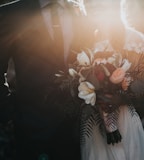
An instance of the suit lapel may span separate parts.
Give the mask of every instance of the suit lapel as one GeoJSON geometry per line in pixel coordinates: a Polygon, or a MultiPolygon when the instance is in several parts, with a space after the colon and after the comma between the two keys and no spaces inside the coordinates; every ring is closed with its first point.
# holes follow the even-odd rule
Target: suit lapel
{"type": "MultiPolygon", "coordinates": [[[[73,28],[72,15],[70,13],[69,9],[64,6],[63,6],[59,4],[60,6],[61,7],[57,7],[57,10],[59,18],[61,29],[63,42],[63,46],[64,56],[63,58],[65,63],[67,63],[67,59],[69,55],[70,51],[71,44],[73,37],[73,28]]],[[[52,24],[51,5],[50,7],[46,7],[42,9],[42,15],[44,20],[47,27],[47,29],[52,40],[54,40],[54,32],[52,24]]]]}
{"type": "MultiPolygon", "coordinates": [[[[70,47],[71,49],[72,42],[74,35],[73,15],[71,12],[71,8],[70,10],[67,6],[60,4],[59,4],[60,6],[58,10],[59,20],[60,21],[61,29],[63,40],[63,49],[64,51],[63,56],[63,60],[67,65],[67,60],[69,56],[70,52],[70,47]]],[[[51,44],[48,44],[50,48],[52,43],[52,42],[54,38],[54,33],[52,25],[52,19],[51,14],[49,9],[48,8],[46,12],[43,11],[47,8],[45,6],[42,10],[39,0],[37,1],[31,0],[33,1],[27,1],[28,6],[36,6],[31,9],[36,8],[34,9],[36,13],[40,12],[40,16],[42,20],[39,22],[37,23],[43,23],[41,24],[37,24],[41,26],[45,25],[44,26],[44,30],[47,30],[49,42],[51,44]],[[33,4],[35,5],[32,5],[33,4]]],[[[48,5],[49,6],[51,7],[50,1],[48,5]]]]}

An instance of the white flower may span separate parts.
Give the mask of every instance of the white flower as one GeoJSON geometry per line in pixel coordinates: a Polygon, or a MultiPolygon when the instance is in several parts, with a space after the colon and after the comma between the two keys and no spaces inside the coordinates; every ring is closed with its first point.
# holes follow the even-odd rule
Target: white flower
{"type": "Polygon", "coordinates": [[[69,68],[69,72],[70,76],[74,77],[73,78],[78,74],[77,71],[72,68],[69,68]]]}
{"type": "Polygon", "coordinates": [[[58,74],[57,72],[55,75],[56,77],[60,77],[64,76],[64,72],[60,70],[58,74]]]}
{"type": "Polygon", "coordinates": [[[84,65],[85,66],[90,65],[90,60],[86,53],[83,51],[77,55],[77,60],[79,64],[80,65],[84,65]]]}
{"type": "Polygon", "coordinates": [[[96,58],[94,62],[94,63],[98,65],[101,64],[106,64],[107,62],[105,58],[96,58]]]}
{"type": "Polygon", "coordinates": [[[115,62],[115,58],[113,57],[109,57],[107,60],[108,63],[113,64],[115,62]]]}
{"type": "Polygon", "coordinates": [[[86,81],[85,82],[81,82],[78,88],[79,92],[78,97],[82,99],[84,99],[86,104],[91,104],[93,107],[95,105],[96,99],[95,87],[90,83],[86,81]]]}
{"type": "Polygon", "coordinates": [[[131,63],[126,59],[124,59],[123,62],[123,66],[121,67],[125,72],[131,67],[131,63]]]}
{"type": "Polygon", "coordinates": [[[122,62],[122,55],[119,53],[114,53],[112,56],[107,59],[107,62],[111,64],[116,68],[120,67],[120,66],[122,62]]]}

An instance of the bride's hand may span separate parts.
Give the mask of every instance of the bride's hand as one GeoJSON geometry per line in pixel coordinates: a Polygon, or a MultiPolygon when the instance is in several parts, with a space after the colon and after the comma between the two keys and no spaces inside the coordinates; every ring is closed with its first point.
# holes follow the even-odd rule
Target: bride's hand
{"type": "Polygon", "coordinates": [[[112,112],[119,107],[118,100],[117,101],[118,97],[108,94],[101,94],[97,96],[97,103],[99,106],[101,111],[107,113],[111,113],[112,112]]]}
{"type": "Polygon", "coordinates": [[[111,113],[117,109],[121,106],[126,105],[128,105],[132,103],[129,97],[125,95],[119,94],[98,94],[97,97],[97,103],[102,110],[107,113],[111,113]]]}

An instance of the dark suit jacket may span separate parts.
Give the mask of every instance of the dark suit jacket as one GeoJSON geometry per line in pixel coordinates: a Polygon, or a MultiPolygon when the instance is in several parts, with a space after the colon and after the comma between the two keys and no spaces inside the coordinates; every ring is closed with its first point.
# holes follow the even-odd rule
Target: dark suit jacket
{"type": "MultiPolygon", "coordinates": [[[[73,101],[68,91],[62,92],[57,84],[54,83],[55,78],[54,74],[61,70],[65,70],[66,66],[64,58],[64,50],[55,47],[55,45],[50,36],[41,13],[39,5],[36,1],[23,1],[11,5],[0,8],[0,66],[1,110],[0,118],[3,122],[9,119],[13,119],[15,128],[15,135],[17,142],[18,153],[21,158],[19,159],[37,159],[41,153],[46,153],[52,159],[76,159],[74,160],[80,159],[79,142],[78,116],[79,112],[79,108],[73,101]],[[4,73],[6,73],[9,58],[12,58],[14,62],[16,75],[16,93],[8,97],[5,95],[8,95],[7,89],[4,85],[5,80],[4,73]]],[[[68,45],[69,51],[79,49],[77,41],[73,39],[68,45]]],[[[74,20],[72,30],[74,36],[77,26],[74,20]]],[[[71,13],[73,21],[75,15],[71,13]]],[[[77,34],[77,39],[79,38],[77,34]]],[[[61,39],[62,43],[63,39],[61,39]]]]}

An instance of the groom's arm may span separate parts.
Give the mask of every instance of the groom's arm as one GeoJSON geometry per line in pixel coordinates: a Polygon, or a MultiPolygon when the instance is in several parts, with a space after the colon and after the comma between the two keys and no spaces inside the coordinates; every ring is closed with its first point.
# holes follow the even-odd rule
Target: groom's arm
{"type": "Polygon", "coordinates": [[[1,5],[0,6],[0,122],[6,122],[12,119],[14,111],[14,109],[12,103],[12,96],[8,86],[6,83],[6,76],[8,65],[8,63],[13,51],[13,43],[15,39],[16,34],[15,34],[17,29],[16,26],[18,23],[16,20],[16,10],[18,7],[18,2],[14,2],[16,3],[12,3],[1,5]]]}

